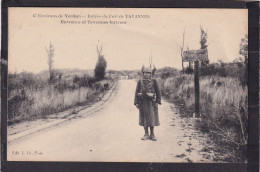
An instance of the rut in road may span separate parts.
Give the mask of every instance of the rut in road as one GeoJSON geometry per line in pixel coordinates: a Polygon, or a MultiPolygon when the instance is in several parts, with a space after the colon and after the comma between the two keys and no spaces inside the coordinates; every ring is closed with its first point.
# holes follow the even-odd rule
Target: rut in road
{"type": "Polygon", "coordinates": [[[98,161],[125,162],[211,162],[213,153],[202,151],[207,140],[206,136],[195,130],[193,124],[195,119],[191,118],[187,119],[182,119],[174,105],[165,101],[159,107],[159,117],[161,125],[155,128],[155,135],[159,141],[141,140],[141,138],[144,134],[144,128],[138,125],[139,116],[138,111],[134,105],[134,95],[137,82],[133,80],[120,80],[118,84],[116,96],[105,104],[103,108],[91,115],[87,115],[79,120],[72,121],[64,125],[58,126],[32,136],[8,146],[8,160],[13,161],[98,161]]]}

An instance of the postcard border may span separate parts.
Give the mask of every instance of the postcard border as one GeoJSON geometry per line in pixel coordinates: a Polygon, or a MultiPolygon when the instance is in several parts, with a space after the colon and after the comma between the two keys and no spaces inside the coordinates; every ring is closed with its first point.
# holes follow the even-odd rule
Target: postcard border
{"type": "Polygon", "coordinates": [[[36,171],[66,171],[128,171],[210,171],[249,171],[259,171],[259,86],[259,2],[227,1],[224,2],[220,1],[215,2],[203,1],[178,1],[155,1],[153,0],[148,2],[140,1],[141,2],[133,1],[118,1],[114,0],[104,1],[89,1],[79,0],[73,1],[47,0],[32,0],[10,1],[4,0],[2,3],[2,32],[1,71],[1,76],[2,80],[1,85],[1,125],[1,146],[2,150],[1,163],[3,171],[36,171]],[[249,125],[248,129],[249,133],[248,156],[248,163],[121,163],[115,162],[111,163],[99,162],[14,162],[6,161],[7,157],[7,84],[7,75],[8,67],[7,62],[8,58],[8,7],[97,7],[130,8],[236,8],[249,9],[249,28],[249,60],[248,101],[249,125]]]}

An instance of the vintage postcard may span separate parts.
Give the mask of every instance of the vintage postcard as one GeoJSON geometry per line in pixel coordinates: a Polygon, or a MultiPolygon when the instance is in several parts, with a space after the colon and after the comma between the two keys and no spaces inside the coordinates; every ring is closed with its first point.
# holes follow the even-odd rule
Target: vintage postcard
{"type": "Polygon", "coordinates": [[[117,162],[149,162],[206,163],[247,162],[248,119],[247,100],[248,96],[247,85],[248,51],[248,9],[216,9],[124,8],[23,8],[9,7],[8,12],[8,100],[7,157],[8,161],[117,162]]]}

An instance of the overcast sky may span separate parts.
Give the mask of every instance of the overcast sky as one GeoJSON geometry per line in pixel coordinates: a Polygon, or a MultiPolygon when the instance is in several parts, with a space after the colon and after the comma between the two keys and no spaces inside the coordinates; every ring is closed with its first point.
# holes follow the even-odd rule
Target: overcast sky
{"type": "MultiPolygon", "coordinates": [[[[177,44],[181,44],[182,40],[182,33],[185,29],[185,48],[194,49],[200,49],[200,25],[208,32],[208,50],[210,62],[215,62],[219,60],[226,62],[230,62],[238,57],[239,46],[241,38],[247,33],[247,10],[235,9],[109,9],[105,8],[101,9],[76,8],[78,9],[58,8],[9,8],[9,71],[14,72],[28,71],[36,73],[48,69],[46,47],[49,47],[50,40],[55,47],[54,68],[67,68],[94,69],[97,58],[96,46],[100,40],[103,46],[103,53],[108,64],[107,68],[116,70],[129,69],[140,69],[143,64],[148,65],[151,52],[153,57],[153,63],[158,68],[166,66],[181,68],[181,61],[180,54],[177,44]],[[77,20],[109,21],[111,19],[101,19],[87,18],[88,14],[93,15],[123,15],[124,18],[113,19],[113,21],[126,21],[128,24],[61,24],[61,19],[57,18],[42,17],[38,18],[32,16],[35,14],[48,15],[58,15],[73,14],[87,16],[77,20]],[[143,19],[125,19],[125,14],[134,14],[149,15],[149,18],[143,19]]],[[[63,16],[63,20],[76,20],[78,19],[72,18],[67,19],[63,16]]]]}

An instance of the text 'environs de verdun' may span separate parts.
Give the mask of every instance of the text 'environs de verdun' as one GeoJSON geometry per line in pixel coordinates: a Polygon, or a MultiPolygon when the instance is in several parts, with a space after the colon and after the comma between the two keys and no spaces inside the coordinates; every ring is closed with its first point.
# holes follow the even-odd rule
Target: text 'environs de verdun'
{"type": "Polygon", "coordinates": [[[36,18],[61,18],[60,23],[65,24],[127,24],[127,21],[124,19],[148,19],[151,17],[148,15],[139,15],[127,14],[121,15],[123,14],[117,15],[112,14],[94,15],[90,14],[86,15],[68,14],[50,15],[52,14],[33,14],[33,17],[36,18]],[[79,19],[84,19],[82,20],[77,20],[79,19]],[[114,19],[115,20],[110,20],[110,19],[114,19]]]}

